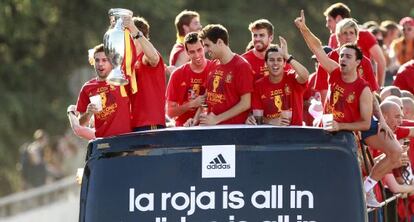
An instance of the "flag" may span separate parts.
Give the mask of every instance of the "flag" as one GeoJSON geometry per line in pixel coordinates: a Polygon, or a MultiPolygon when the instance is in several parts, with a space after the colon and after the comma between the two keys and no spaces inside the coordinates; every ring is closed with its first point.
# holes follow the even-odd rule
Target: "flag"
{"type": "MultiPolygon", "coordinates": [[[[125,42],[124,58],[121,66],[122,70],[125,74],[126,78],[128,79],[130,83],[131,93],[134,94],[138,91],[137,80],[136,82],[135,65],[136,57],[137,57],[136,53],[136,49],[133,40],[130,35],[130,31],[127,29],[125,29],[124,34],[124,44],[125,42]]],[[[123,97],[127,96],[127,94],[124,86],[121,86],[121,93],[123,97]]]]}

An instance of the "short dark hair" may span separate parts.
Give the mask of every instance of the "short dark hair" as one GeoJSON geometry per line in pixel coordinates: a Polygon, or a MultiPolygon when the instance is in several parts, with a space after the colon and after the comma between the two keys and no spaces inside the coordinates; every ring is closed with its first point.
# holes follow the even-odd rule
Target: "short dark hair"
{"type": "Polygon", "coordinates": [[[343,3],[342,2],[338,2],[328,7],[324,12],[324,16],[331,16],[332,18],[336,18],[338,15],[342,17],[343,18],[350,18],[351,16],[351,11],[349,7],[343,3]]]}
{"type": "Polygon", "coordinates": [[[198,13],[194,11],[184,10],[177,15],[175,19],[175,24],[177,32],[179,36],[183,36],[185,35],[185,31],[184,30],[183,25],[190,25],[191,22],[193,18],[198,17],[200,17],[198,13]]]}
{"type": "Polygon", "coordinates": [[[213,42],[215,44],[216,44],[218,39],[220,39],[227,45],[229,45],[229,35],[227,29],[223,26],[219,24],[209,24],[200,31],[199,36],[202,39],[206,39],[206,38],[213,42]]]}
{"type": "Polygon", "coordinates": [[[203,42],[202,41],[199,37],[197,32],[191,32],[187,34],[184,38],[184,45],[186,50],[188,50],[187,45],[188,44],[194,44],[198,42],[199,41],[203,42]]]}
{"type": "Polygon", "coordinates": [[[347,48],[354,49],[355,51],[356,59],[358,60],[362,60],[363,58],[363,54],[361,50],[358,46],[357,44],[353,43],[347,43],[342,46],[341,45],[341,49],[343,48],[347,48]]]}
{"type": "Polygon", "coordinates": [[[252,31],[254,29],[266,29],[269,35],[273,35],[274,29],[274,27],[271,22],[266,19],[259,19],[249,24],[249,30],[252,31]]]}
{"type": "Polygon", "coordinates": [[[133,21],[135,25],[143,34],[148,40],[149,38],[149,32],[150,26],[146,19],[142,17],[133,17],[133,21]]]}
{"type": "Polygon", "coordinates": [[[277,45],[272,44],[267,50],[265,54],[265,61],[269,60],[268,59],[268,57],[269,53],[274,52],[279,52],[279,47],[277,47],[277,45]]]}

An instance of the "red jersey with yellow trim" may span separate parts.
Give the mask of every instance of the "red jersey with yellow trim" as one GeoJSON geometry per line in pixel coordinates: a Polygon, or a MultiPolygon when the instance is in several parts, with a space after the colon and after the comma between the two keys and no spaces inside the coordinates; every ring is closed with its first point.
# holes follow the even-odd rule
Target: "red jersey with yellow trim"
{"type": "Polygon", "coordinates": [[[294,70],[288,72],[284,71],[283,75],[283,79],[278,83],[272,83],[270,80],[269,75],[257,81],[255,84],[252,103],[252,109],[259,109],[263,110],[263,116],[269,119],[279,118],[282,110],[292,110],[292,116],[291,125],[297,125],[301,126],[303,118],[303,94],[306,88],[308,82],[301,84],[296,81],[296,74],[294,70]]]}
{"type": "Polygon", "coordinates": [[[325,113],[332,113],[336,122],[343,123],[349,123],[353,122],[360,121],[361,117],[360,112],[360,97],[365,87],[368,87],[368,84],[362,79],[358,77],[355,81],[351,83],[347,83],[343,81],[341,77],[341,73],[339,67],[330,74],[329,84],[330,88],[327,96],[328,100],[325,109],[325,113]]]}
{"type": "MultiPolygon", "coordinates": [[[[364,55],[362,60],[360,64],[357,69],[358,75],[368,83],[370,87],[371,91],[377,91],[379,88],[378,82],[377,82],[370,60],[365,56],[364,55]]],[[[319,63],[316,76],[315,89],[318,90],[327,90],[328,88],[328,74],[319,63]]],[[[339,62],[339,55],[337,50],[336,50],[329,52],[328,57],[337,62],[339,62]]]]}
{"type": "Polygon", "coordinates": [[[131,132],[131,126],[130,105],[129,98],[121,96],[120,88],[117,86],[112,86],[103,81],[99,81],[95,78],[85,83],[80,91],[77,103],[77,112],[85,113],[90,102],[89,97],[100,94],[102,105],[102,110],[94,115],[95,137],[106,137],[131,132]]]}
{"type": "MultiPolygon", "coordinates": [[[[201,73],[195,73],[191,68],[189,62],[181,66],[174,71],[171,76],[167,88],[167,92],[166,96],[168,101],[175,102],[180,106],[199,96],[205,94],[205,84],[207,77],[211,70],[214,66],[214,63],[207,59],[207,65],[201,73]]],[[[179,116],[175,120],[177,126],[182,126],[188,119],[193,117],[196,112],[196,108],[188,111],[179,116]]]]}
{"type": "MultiPolygon", "coordinates": [[[[269,75],[268,67],[266,66],[265,61],[265,60],[258,57],[254,54],[253,50],[249,50],[249,51],[243,54],[242,57],[247,60],[247,61],[251,66],[254,73],[254,82],[268,75],[269,75]]],[[[284,70],[287,71],[291,69],[292,69],[291,65],[287,63],[286,63],[284,67],[284,70]]]]}
{"type": "MultiPolygon", "coordinates": [[[[253,73],[249,63],[239,55],[235,54],[231,61],[225,64],[220,64],[218,60],[215,60],[216,67],[212,69],[211,74],[207,78],[206,87],[207,93],[206,102],[209,108],[209,111],[217,115],[218,115],[230,109],[238,103],[243,95],[253,92],[253,73]]],[[[244,124],[249,112],[248,110],[218,124],[244,124]]]]}
{"type": "Polygon", "coordinates": [[[145,65],[142,60],[144,55],[143,52],[137,56],[137,61],[135,64],[135,72],[137,76],[136,79],[138,88],[138,92],[131,95],[131,101],[132,123],[133,128],[152,125],[161,125],[165,126],[165,96],[166,86],[165,67],[161,55],[158,63],[154,68],[149,65],[145,65]]]}

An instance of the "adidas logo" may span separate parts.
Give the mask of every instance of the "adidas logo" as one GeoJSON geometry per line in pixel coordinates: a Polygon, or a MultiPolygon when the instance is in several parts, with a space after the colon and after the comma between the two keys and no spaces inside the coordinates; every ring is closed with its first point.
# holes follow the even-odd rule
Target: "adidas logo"
{"type": "Polygon", "coordinates": [[[207,166],[207,169],[230,169],[230,164],[228,164],[222,155],[223,154],[220,154],[211,161],[209,163],[207,166]]]}

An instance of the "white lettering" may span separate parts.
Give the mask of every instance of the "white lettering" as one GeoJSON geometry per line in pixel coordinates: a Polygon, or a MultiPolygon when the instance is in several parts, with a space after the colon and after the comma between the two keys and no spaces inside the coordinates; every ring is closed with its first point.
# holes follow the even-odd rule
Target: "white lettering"
{"type": "Polygon", "coordinates": [[[229,207],[233,209],[239,209],[243,208],[245,203],[243,198],[244,196],[242,192],[238,191],[233,191],[229,193],[229,198],[230,204],[229,202],[229,207]]]}
{"type": "Polygon", "coordinates": [[[266,208],[270,208],[270,192],[268,191],[256,191],[252,196],[251,198],[251,202],[255,208],[262,209],[266,208]],[[258,203],[258,199],[259,197],[263,197],[264,199],[263,203],[258,203]]]}
{"type": "Polygon", "coordinates": [[[171,199],[171,204],[174,209],[178,210],[182,210],[186,209],[189,205],[190,203],[190,199],[188,195],[182,192],[177,192],[179,193],[174,194],[171,199]],[[184,201],[180,206],[177,202],[177,200],[178,198],[182,198],[184,201]]]}
{"type": "Polygon", "coordinates": [[[162,198],[161,205],[161,210],[165,210],[163,211],[167,210],[167,202],[170,197],[171,199],[171,193],[162,193],[162,197],[161,200],[162,198]]]}
{"type": "Polygon", "coordinates": [[[297,196],[296,200],[297,204],[297,208],[302,208],[302,197],[305,196],[307,197],[308,201],[308,208],[313,209],[314,205],[314,201],[313,194],[309,191],[297,191],[297,196]]]}
{"type": "Polygon", "coordinates": [[[201,192],[198,196],[197,194],[196,202],[198,207],[203,210],[214,209],[215,209],[215,192],[209,192],[203,191],[205,192],[201,192]],[[204,197],[208,198],[208,202],[207,204],[203,204],[201,200],[202,200],[203,196],[204,197]]]}
{"type": "Polygon", "coordinates": [[[228,207],[228,188],[227,186],[223,186],[223,192],[222,201],[223,209],[227,209],[228,207]]]}
{"type": "Polygon", "coordinates": [[[129,212],[134,212],[135,207],[134,204],[135,194],[135,190],[134,188],[130,188],[129,191],[129,212]]]}
{"type": "Polygon", "coordinates": [[[295,199],[296,201],[295,192],[295,185],[291,185],[290,188],[291,189],[290,194],[290,208],[293,209],[297,206],[296,205],[295,199]]]}
{"type": "Polygon", "coordinates": [[[148,211],[153,211],[154,209],[154,194],[152,193],[143,193],[139,195],[138,195],[136,199],[135,200],[135,205],[138,210],[143,212],[148,211]],[[141,200],[145,200],[148,202],[146,206],[141,205],[141,200]]]}

